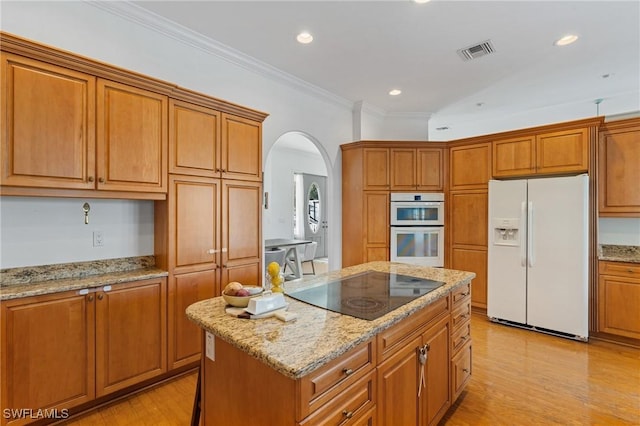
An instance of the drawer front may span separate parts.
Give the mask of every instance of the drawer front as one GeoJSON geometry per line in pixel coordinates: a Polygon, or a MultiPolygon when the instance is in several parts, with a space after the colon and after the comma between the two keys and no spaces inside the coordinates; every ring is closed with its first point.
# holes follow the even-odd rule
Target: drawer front
{"type": "Polygon", "coordinates": [[[300,425],[311,426],[321,425],[323,426],[363,424],[368,424],[365,420],[367,414],[375,405],[376,379],[376,371],[374,369],[364,377],[351,385],[333,398],[327,403],[301,422],[300,425]]]}
{"type": "Polygon", "coordinates": [[[461,304],[465,303],[466,299],[469,298],[470,300],[471,292],[471,283],[460,286],[452,290],[452,301],[453,309],[461,304]]]}
{"type": "Polygon", "coordinates": [[[361,378],[374,368],[376,363],[375,348],[376,350],[375,340],[370,340],[357,346],[318,370],[299,380],[300,390],[300,418],[303,418],[329,401],[348,386],[361,378]]]}
{"type": "Polygon", "coordinates": [[[412,320],[404,320],[377,335],[378,356],[381,361],[390,357],[395,351],[403,346],[401,343],[413,333],[421,331],[422,327],[431,320],[437,317],[443,313],[449,311],[449,297],[445,296],[435,301],[430,305],[415,313],[412,320]]]}
{"type": "Polygon", "coordinates": [[[457,330],[453,332],[451,341],[452,343],[452,353],[456,354],[455,353],[465,345],[465,343],[469,342],[471,338],[471,324],[470,320],[465,321],[457,330]]]}
{"type": "Polygon", "coordinates": [[[617,262],[599,261],[599,274],[604,275],[614,275],[618,276],[636,278],[640,278],[640,264],[631,263],[617,262]]]}
{"type": "Polygon", "coordinates": [[[452,365],[452,393],[453,391],[452,401],[455,401],[471,378],[472,370],[472,346],[470,341],[458,354],[453,357],[451,361],[452,365]]]}
{"type": "Polygon", "coordinates": [[[456,307],[452,314],[452,326],[455,331],[460,326],[466,321],[470,320],[471,314],[471,304],[469,299],[466,303],[456,307]]]}

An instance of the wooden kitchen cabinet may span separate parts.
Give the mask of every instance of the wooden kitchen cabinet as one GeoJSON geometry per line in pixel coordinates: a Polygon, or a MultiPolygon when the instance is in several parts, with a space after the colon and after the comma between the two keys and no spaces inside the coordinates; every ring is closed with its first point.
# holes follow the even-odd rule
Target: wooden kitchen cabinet
{"type": "Polygon", "coordinates": [[[222,123],[221,140],[221,167],[222,177],[228,179],[237,179],[253,181],[262,181],[262,122],[241,117],[225,113],[221,116],[222,123]]]}
{"type": "Polygon", "coordinates": [[[640,265],[633,263],[599,261],[598,295],[598,331],[604,333],[625,338],[635,339],[636,346],[640,341],[640,315],[638,315],[638,306],[640,306],[640,265]]]}
{"type": "Polygon", "coordinates": [[[391,177],[390,189],[394,191],[442,191],[444,183],[443,180],[443,149],[439,148],[390,148],[390,163],[391,177]]]}
{"type": "Polygon", "coordinates": [[[167,361],[166,280],[162,278],[126,283],[103,287],[96,294],[96,312],[95,316],[96,338],[96,397],[102,396],[157,376],[167,371],[167,361]]]}
{"type": "MultiPolygon", "coordinates": [[[[2,336],[1,389],[1,407],[9,409],[56,409],[71,408],[90,401],[95,397],[95,332],[94,319],[95,311],[93,294],[84,295],[71,291],[55,294],[3,301],[1,315],[2,336]]],[[[2,415],[2,424],[25,424],[20,421],[9,421],[2,415]]]]}
{"type": "Polygon", "coordinates": [[[492,169],[494,177],[518,177],[542,175],[575,174],[588,171],[589,165],[589,150],[590,134],[588,126],[574,129],[561,129],[542,133],[528,134],[510,138],[493,140],[493,162],[492,169]]]}
{"type": "MultiPolygon", "coordinates": [[[[92,401],[96,398],[133,385],[166,372],[166,279],[158,278],[111,285],[103,287],[9,300],[1,302],[2,346],[1,370],[2,378],[2,407],[18,409],[69,409],[92,401]]],[[[10,424],[25,424],[22,422],[10,422],[10,424]]],[[[7,422],[3,415],[2,424],[7,422]]]]}
{"type": "Polygon", "coordinates": [[[200,361],[201,348],[200,329],[196,324],[188,320],[185,311],[188,306],[199,301],[220,295],[221,291],[218,284],[218,274],[216,269],[195,272],[178,274],[170,277],[168,287],[168,369],[174,369],[200,361]]]}
{"type": "Polygon", "coordinates": [[[365,252],[367,256],[362,263],[376,260],[389,260],[389,232],[390,222],[389,217],[390,213],[389,206],[390,201],[388,192],[376,191],[366,191],[364,194],[364,231],[365,229],[364,238],[365,252]],[[379,257],[375,256],[379,253],[379,257]],[[374,258],[370,258],[371,254],[374,258]]]}
{"type": "Polygon", "coordinates": [[[261,182],[222,180],[222,187],[221,242],[222,270],[221,289],[230,281],[236,280],[246,284],[262,285],[262,248],[263,244],[262,235],[262,186],[261,182]]]}
{"type": "Polygon", "coordinates": [[[97,80],[97,189],[167,193],[168,115],[168,97],[150,91],[103,79],[97,80]]]}
{"type": "Polygon", "coordinates": [[[630,217],[640,217],[640,118],[605,123],[599,134],[598,147],[598,193],[599,215],[603,217],[607,216],[630,217]]]}
{"type": "Polygon", "coordinates": [[[8,53],[2,51],[2,86],[0,90],[0,121],[2,144],[1,185],[6,186],[87,189],[95,189],[95,118],[96,80],[94,76],[8,53]]]}
{"type": "Polygon", "coordinates": [[[422,330],[424,331],[404,341],[400,348],[377,367],[378,383],[378,418],[382,424],[437,424],[451,404],[450,393],[450,358],[449,354],[450,320],[448,314],[428,323],[422,330]],[[421,385],[422,368],[419,358],[421,348],[425,348],[428,357],[424,366],[425,384],[421,385]]]}
{"type": "Polygon", "coordinates": [[[363,189],[368,190],[388,190],[390,187],[390,165],[389,148],[364,148],[362,153],[363,169],[363,174],[362,178],[364,181],[363,189]]]}
{"type": "Polygon", "coordinates": [[[221,113],[211,108],[174,99],[169,99],[169,173],[201,176],[208,177],[219,177],[221,170],[221,113]]]}
{"type": "Polygon", "coordinates": [[[450,190],[487,188],[491,173],[491,145],[488,143],[472,143],[470,144],[452,146],[449,151],[450,170],[450,190]]]}

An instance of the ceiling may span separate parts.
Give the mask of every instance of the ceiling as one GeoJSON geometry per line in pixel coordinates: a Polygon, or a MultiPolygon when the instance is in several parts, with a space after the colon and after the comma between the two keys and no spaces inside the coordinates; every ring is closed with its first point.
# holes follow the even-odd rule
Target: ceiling
{"type": "Polygon", "coordinates": [[[596,100],[602,99],[602,106],[626,98],[626,108],[640,109],[640,1],[470,1],[434,0],[422,5],[410,0],[380,1],[302,1],[142,1],[132,3],[257,60],[253,63],[266,64],[348,102],[361,102],[373,110],[389,115],[420,114],[439,118],[440,122],[489,111],[495,114],[517,111],[524,112],[556,105],[593,103],[593,116],[597,110],[596,100]],[[491,54],[467,61],[462,60],[457,51],[490,39],[495,51],[491,54]],[[569,33],[580,36],[575,43],[563,47],[555,46],[554,41],[569,33]],[[306,46],[297,42],[296,35],[303,30],[313,34],[314,41],[306,46]],[[395,87],[403,91],[398,97],[387,93],[395,87]]]}

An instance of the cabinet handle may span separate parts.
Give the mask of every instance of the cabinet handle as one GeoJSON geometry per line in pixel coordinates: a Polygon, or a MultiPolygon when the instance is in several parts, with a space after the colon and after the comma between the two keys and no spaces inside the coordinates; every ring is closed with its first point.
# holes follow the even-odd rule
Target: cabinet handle
{"type": "Polygon", "coordinates": [[[470,294],[470,292],[466,292],[468,293],[461,293],[461,296],[464,297],[469,296],[470,294]]]}
{"type": "Polygon", "coordinates": [[[465,319],[469,317],[468,316],[467,314],[463,314],[462,313],[461,318],[465,319]]]}
{"type": "Polygon", "coordinates": [[[463,368],[462,371],[466,373],[469,373],[469,369],[467,368],[463,368]]]}
{"type": "Polygon", "coordinates": [[[100,177],[98,180],[99,183],[104,183],[104,181],[105,181],[103,177],[100,177]]]}
{"type": "Polygon", "coordinates": [[[104,296],[101,292],[100,294],[98,294],[97,298],[99,299],[97,300],[102,300],[104,296]]]}
{"type": "Polygon", "coordinates": [[[634,272],[634,270],[630,268],[627,270],[627,272],[632,273],[634,272]]]}
{"type": "Polygon", "coordinates": [[[93,176],[89,176],[88,178],[88,182],[94,182],[94,178],[93,176]]]}
{"type": "Polygon", "coordinates": [[[351,376],[349,375],[353,374],[353,370],[349,368],[345,368],[342,370],[345,376],[351,376]]]}
{"type": "Polygon", "coordinates": [[[209,254],[213,254],[217,253],[217,250],[213,249],[208,249],[207,252],[209,254]]]}
{"type": "Polygon", "coordinates": [[[221,171],[224,173],[226,173],[226,169],[223,168],[221,171]]]}
{"type": "Polygon", "coordinates": [[[347,419],[351,419],[353,417],[354,413],[351,411],[343,410],[342,413],[347,419]]]}
{"type": "Polygon", "coordinates": [[[93,295],[89,295],[88,297],[88,301],[90,302],[94,300],[94,296],[93,295]]]}

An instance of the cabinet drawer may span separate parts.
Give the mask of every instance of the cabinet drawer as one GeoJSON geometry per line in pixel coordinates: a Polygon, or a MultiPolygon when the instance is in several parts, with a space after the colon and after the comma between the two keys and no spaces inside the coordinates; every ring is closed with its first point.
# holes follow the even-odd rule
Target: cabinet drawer
{"type": "Polygon", "coordinates": [[[640,264],[619,262],[599,261],[599,274],[606,275],[612,275],[635,278],[640,278],[640,264]]]}
{"type": "Polygon", "coordinates": [[[467,302],[461,305],[454,308],[452,315],[452,326],[455,331],[459,326],[460,326],[466,321],[470,320],[471,314],[471,308],[470,299],[468,299],[467,302]]]}
{"type": "Polygon", "coordinates": [[[464,303],[467,297],[470,297],[471,293],[471,282],[466,284],[458,287],[452,290],[452,304],[454,308],[464,303]]]}
{"type": "Polygon", "coordinates": [[[423,325],[445,312],[449,312],[449,297],[445,296],[419,311],[413,314],[414,319],[408,318],[377,335],[377,350],[380,361],[386,359],[394,353],[398,349],[404,345],[400,344],[408,337],[415,332],[420,330],[423,325]]]}
{"type": "Polygon", "coordinates": [[[453,357],[451,361],[452,381],[452,391],[453,393],[452,400],[455,401],[466,385],[470,378],[472,373],[472,346],[470,341],[458,354],[453,357]]]}
{"type": "Polygon", "coordinates": [[[375,351],[376,347],[374,339],[357,346],[318,370],[299,380],[300,392],[300,418],[304,418],[311,413],[334,398],[348,386],[361,378],[374,368],[376,362],[375,351]]]}
{"type": "Polygon", "coordinates": [[[368,413],[375,404],[376,380],[376,371],[372,370],[367,375],[351,385],[333,398],[303,421],[299,424],[307,426],[326,425],[343,425],[368,424],[365,420],[368,413]]]}
{"type": "Polygon", "coordinates": [[[458,350],[464,346],[466,342],[470,341],[471,335],[470,336],[471,330],[471,324],[470,320],[465,321],[459,328],[453,332],[451,341],[452,347],[452,353],[456,353],[458,350]]]}

